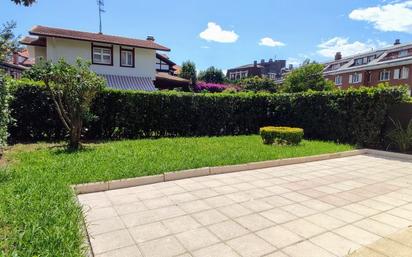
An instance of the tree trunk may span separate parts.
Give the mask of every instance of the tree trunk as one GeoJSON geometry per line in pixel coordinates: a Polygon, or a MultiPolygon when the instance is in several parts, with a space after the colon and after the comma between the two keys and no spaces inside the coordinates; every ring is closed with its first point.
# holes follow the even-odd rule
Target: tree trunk
{"type": "Polygon", "coordinates": [[[77,119],[71,122],[73,122],[71,129],[70,130],[69,146],[68,144],[69,149],[73,150],[77,150],[80,149],[81,145],[80,143],[82,127],[83,124],[82,119],[77,119]]]}

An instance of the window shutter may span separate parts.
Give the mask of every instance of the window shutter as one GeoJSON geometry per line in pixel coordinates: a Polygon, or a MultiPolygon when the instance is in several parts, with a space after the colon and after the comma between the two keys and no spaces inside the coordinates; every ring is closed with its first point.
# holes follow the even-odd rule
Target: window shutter
{"type": "Polygon", "coordinates": [[[362,75],[364,74],[360,73],[359,75],[359,79],[358,82],[362,82],[362,75]]]}
{"type": "Polygon", "coordinates": [[[349,82],[352,83],[353,83],[353,79],[352,81],[353,75],[349,75],[349,82]]]}

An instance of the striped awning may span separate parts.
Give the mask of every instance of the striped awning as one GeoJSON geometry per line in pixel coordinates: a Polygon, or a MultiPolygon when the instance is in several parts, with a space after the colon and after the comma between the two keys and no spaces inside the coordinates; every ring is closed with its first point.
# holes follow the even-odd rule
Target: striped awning
{"type": "Polygon", "coordinates": [[[100,74],[101,76],[105,78],[107,82],[107,86],[113,89],[126,90],[136,90],[151,91],[155,91],[157,90],[152,80],[152,78],[148,77],[129,76],[119,75],[114,75],[100,74]]]}

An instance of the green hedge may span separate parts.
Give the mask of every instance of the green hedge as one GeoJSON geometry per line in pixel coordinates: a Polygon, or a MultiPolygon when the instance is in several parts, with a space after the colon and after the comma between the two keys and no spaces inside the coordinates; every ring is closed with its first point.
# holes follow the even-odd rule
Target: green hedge
{"type": "Polygon", "coordinates": [[[263,143],[266,144],[271,145],[275,143],[285,145],[283,144],[290,145],[298,145],[303,139],[304,134],[304,130],[300,128],[285,127],[281,127],[267,126],[268,127],[264,127],[260,128],[260,133],[263,143]]]}
{"type": "MultiPolygon", "coordinates": [[[[313,92],[293,94],[261,94],[249,93],[227,94],[197,94],[173,92],[141,92],[106,90],[97,96],[91,109],[97,118],[86,125],[85,138],[94,139],[131,138],[173,136],[207,136],[257,134],[260,127],[271,125],[299,127],[305,129],[305,137],[311,139],[331,140],[368,146],[379,146],[382,141],[382,131],[389,108],[396,103],[401,102],[404,97],[405,89],[394,87],[380,87],[355,90],[324,92],[313,92]]],[[[12,115],[16,122],[10,126],[11,140],[15,142],[31,140],[60,139],[65,135],[49,98],[43,87],[19,83],[13,90],[12,115]]]]}
{"type": "Polygon", "coordinates": [[[2,152],[1,148],[5,146],[7,142],[8,133],[7,128],[9,121],[9,109],[8,104],[9,106],[10,95],[8,91],[8,88],[5,77],[2,73],[1,69],[0,72],[0,158],[2,153],[2,152]]]}

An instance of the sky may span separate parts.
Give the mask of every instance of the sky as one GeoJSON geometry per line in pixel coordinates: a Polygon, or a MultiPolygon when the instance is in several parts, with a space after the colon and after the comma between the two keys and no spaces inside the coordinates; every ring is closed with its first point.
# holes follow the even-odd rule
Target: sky
{"type": "MultiPolygon", "coordinates": [[[[179,64],[187,60],[194,61],[199,71],[214,66],[224,70],[264,59],[285,59],[291,64],[297,65],[307,58],[321,62],[332,59],[338,50],[346,56],[390,45],[398,38],[404,43],[412,41],[412,0],[393,1],[385,0],[284,0],[175,0],[171,1],[161,0],[105,0],[105,13],[103,13],[103,34],[115,35],[143,39],[152,34],[158,43],[171,48],[171,52],[166,53],[173,61],[179,64]]],[[[0,0],[0,24],[12,20],[17,22],[16,34],[24,37],[33,26],[40,25],[92,32],[98,32],[98,8],[95,0],[40,0],[31,7],[17,6],[9,0],[0,0]]]]}

